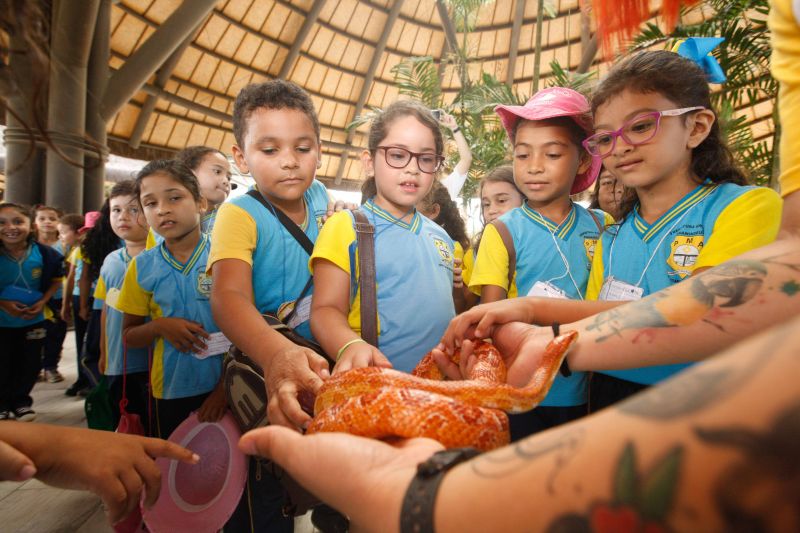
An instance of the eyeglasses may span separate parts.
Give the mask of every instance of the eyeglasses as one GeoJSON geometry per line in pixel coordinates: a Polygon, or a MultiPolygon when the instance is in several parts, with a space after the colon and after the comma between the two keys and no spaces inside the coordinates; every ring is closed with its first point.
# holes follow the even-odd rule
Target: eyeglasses
{"type": "Polygon", "coordinates": [[[410,162],[412,157],[416,158],[418,168],[421,172],[429,174],[435,173],[441,166],[445,158],[437,154],[428,152],[424,153],[416,153],[399,147],[379,146],[376,148],[384,150],[385,160],[390,167],[397,169],[405,168],[410,162]]]}
{"type": "Polygon", "coordinates": [[[661,116],[679,116],[691,112],[706,109],[701,106],[651,112],[640,115],[623,124],[621,128],[615,131],[600,132],[590,136],[581,143],[592,156],[604,157],[608,155],[614,150],[617,138],[621,136],[628,144],[634,146],[644,144],[653,139],[659,130],[661,116]]]}

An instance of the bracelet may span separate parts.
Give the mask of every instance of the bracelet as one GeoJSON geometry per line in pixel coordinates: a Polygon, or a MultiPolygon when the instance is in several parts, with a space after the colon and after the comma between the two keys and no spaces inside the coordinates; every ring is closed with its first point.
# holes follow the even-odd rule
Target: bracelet
{"type": "Polygon", "coordinates": [[[426,461],[418,465],[416,475],[412,480],[407,490],[403,501],[400,519],[400,533],[426,533],[434,531],[433,516],[435,503],[438,490],[447,471],[458,464],[474,457],[480,453],[476,448],[457,448],[437,452],[426,461]]]}
{"type": "Polygon", "coordinates": [[[336,356],[336,360],[338,363],[338,361],[348,347],[354,344],[361,342],[367,342],[363,339],[361,338],[357,338],[349,341],[344,344],[338,351],[336,356]]]}
{"type": "MultiPolygon", "coordinates": [[[[567,358],[565,355],[561,366],[559,370],[563,377],[570,377],[572,374],[568,364],[567,358]]],[[[554,322],[551,326],[554,334],[554,339],[560,335],[560,325],[558,322],[554,322]]]]}
{"type": "Polygon", "coordinates": [[[452,130],[451,129],[452,134],[458,133],[460,131],[460,127],[456,126],[457,127],[452,130]]]}

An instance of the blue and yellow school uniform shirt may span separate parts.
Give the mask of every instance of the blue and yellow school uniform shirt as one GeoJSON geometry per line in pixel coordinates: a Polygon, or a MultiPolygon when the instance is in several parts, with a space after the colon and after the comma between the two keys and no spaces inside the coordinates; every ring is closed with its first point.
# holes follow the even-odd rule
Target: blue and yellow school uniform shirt
{"type": "MultiPolygon", "coordinates": [[[[211,278],[205,274],[208,256],[209,237],[202,234],[201,239],[189,260],[184,264],[179,263],[163,244],[139,254],[129,264],[117,302],[119,310],[125,313],[154,319],[164,317],[181,318],[194,321],[202,325],[206,332],[213,333],[220,331],[213,321],[209,299],[211,287],[211,278]]],[[[161,399],[172,399],[198,395],[209,392],[217,385],[221,374],[222,355],[215,355],[201,360],[188,352],[181,352],[163,337],[158,337],[154,343],[151,373],[151,386],[154,397],[161,399]]]]}
{"type": "Polygon", "coordinates": [[[75,274],[72,295],[75,296],[80,296],[80,291],[79,282],[81,278],[84,264],[84,262],[80,245],[74,247],[67,260],[67,261],[75,266],[75,274]]]}
{"type": "MultiPolygon", "coordinates": [[[[484,230],[469,288],[479,294],[483,285],[494,285],[506,289],[509,298],[527,295],[536,282],[545,282],[561,290],[567,298],[576,300],[584,297],[595,247],[603,226],[613,220],[601,211],[592,213],[575,203],[561,224],[556,224],[525,204],[502,215],[500,219],[509,230],[515,248],[516,268],[509,288],[509,254],[495,226],[489,223],[484,230]]],[[[588,374],[574,371],[570,377],[558,376],[541,406],[577,406],[587,402],[588,374]]]]}
{"type": "MultiPolygon", "coordinates": [[[[277,314],[282,320],[290,313],[309,279],[307,253],[274,215],[257,200],[246,194],[223,204],[218,211],[212,235],[212,244],[208,266],[209,272],[215,262],[224,259],[238,259],[251,265],[255,307],[262,313],[267,312],[277,314]]],[[[324,185],[315,180],[303,196],[306,208],[306,219],[300,226],[312,243],[316,241],[327,211],[328,195],[324,185]]],[[[310,300],[310,289],[290,324],[301,336],[312,339],[309,322],[310,300]]]]}
{"type": "MultiPolygon", "coordinates": [[[[8,286],[12,286],[40,292],[43,266],[43,259],[41,253],[35,244],[30,244],[24,255],[19,260],[0,250],[0,292],[8,286]]],[[[29,320],[13,316],[0,309],[0,327],[7,328],[17,328],[31,326],[48,318],[52,315],[46,305],[44,311],[29,320]]]]}
{"type": "Polygon", "coordinates": [[[201,231],[210,235],[212,231],[215,224],[217,214],[219,210],[219,206],[209,212],[202,215],[201,222],[201,231]]]}
{"type": "MultiPolygon", "coordinates": [[[[777,235],[781,216],[781,201],[777,193],[769,188],[729,184],[713,185],[706,183],[695,188],[652,224],[647,223],[638,213],[638,208],[626,217],[622,223],[607,230],[598,245],[587,290],[587,299],[599,300],[603,284],[609,278],[642,288],[642,297],[678,283],[689,277],[695,269],[715,266],[747,251],[771,243],[777,235]]],[[[655,384],[691,365],[677,364],[634,369],[601,372],[615,377],[641,384],[655,384]]]]}
{"type": "MultiPolygon", "coordinates": [[[[65,258],[67,257],[68,253],[63,244],[60,240],[50,247],[54,249],[65,258]]],[[[63,286],[60,286],[56,292],[52,297],[52,300],[61,300],[63,297],[63,286]]]]}
{"type": "Polygon", "coordinates": [[[148,371],[148,350],[144,348],[127,348],[127,367],[123,367],[123,348],[122,335],[123,313],[119,307],[119,297],[126,271],[131,259],[125,247],[113,252],[107,256],[103,263],[94,293],[94,301],[106,304],[105,327],[105,350],[106,356],[105,375],[115,376],[122,375],[126,369],[128,373],[143,372],[148,371]]]}
{"type": "MultiPolygon", "coordinates": [[[[443,228],[416,212],[408,223],[399,220],[369,200],[360,208],[375,228],[375,259],[379,349],[387,356],[396,370],[410,372],[426,353],[436,346],[455,312],[452,294],[453,278],[454,244],[443,228]]],[[[353,213],[346,211],[334,214],[325,224],[316,243],[312,259],[320,258],[330,261],[349,274],[351,279],[349,325],[358,334],[361,330],[360,290],[358,285],[359,261],[353,213]]]]}

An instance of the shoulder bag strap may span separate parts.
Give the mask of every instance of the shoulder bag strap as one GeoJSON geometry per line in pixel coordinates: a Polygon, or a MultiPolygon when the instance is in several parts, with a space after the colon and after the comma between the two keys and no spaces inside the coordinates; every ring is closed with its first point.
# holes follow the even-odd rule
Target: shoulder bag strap
{"type": "Polygon", "coordinates": [[[365,341],[374,346],[378,347],[377,318],[376,275],[375,266],[374,239],[374,228],[363,213],[357,210],[353,214],[356,222],[355,227],[356,231],[360,270],[359,274],[361,317],[361,336],[365,341]]]}
{"type": "Polygon", "coordinates": [[[508,279],[508,285],[507,292],[510,290],[516,267],[516,254],[513,239],[506,225],[501,220],[494,220],[492,223],[498,232],[507,251],[509,256],[508,279]]]}
{"type": "Polygon", "coordinates": [[[258,201],[265,207],[267,211],[273,214],[278,220],[289,232],[306,252],[310,256],[313,251],[313,244],[307,235],[301,230],[299,226],[295,223],[281,210],[273,205],[257,190],[252,189],[246,193],[258,201]]]}
{"type": "Polygon", "coordinates": [[[600,235],[604,232],[604,224],[601,224],[598,217],[594,211],[593,209],[587,209],[587,210],[592,217],[598,229],[600,235]]]}

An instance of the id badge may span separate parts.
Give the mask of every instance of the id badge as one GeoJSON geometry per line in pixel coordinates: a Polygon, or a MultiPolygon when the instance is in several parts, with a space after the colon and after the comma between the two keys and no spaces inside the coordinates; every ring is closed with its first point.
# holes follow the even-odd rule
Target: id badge
{"type": "Polygon", "coordinates": [[[191,354],[196,358],[201,360],[216,355],[222,354],[227,352],[232,344],[230,340],[228,340],[222,332],[210,333],[209,338],[205,340],[206,345],[206,349],[202,351],[191,354]]]}
{"type": "Polygon", "coordinates": [[[551,298],[562,299],[569,299],[565,292],[549,282],[537,281],[529,291],[527,296],[531,296],[551,298]]]}
{"type": "Polygon", "coordinates": [[[312,296],[307,296],[296,302],[295,301],[296,311],[289,321],[287,325],[288,326],[293,329],[309,319],[310,317],[312,296]]]}
{"type": "Polygon", "coordinates": [[[609,276],[605,281],[601,289],[599,296],[599,300],[612,301],[631,301],[640,300],[643,296],[643,289],[636,286],[609,276]]]}

